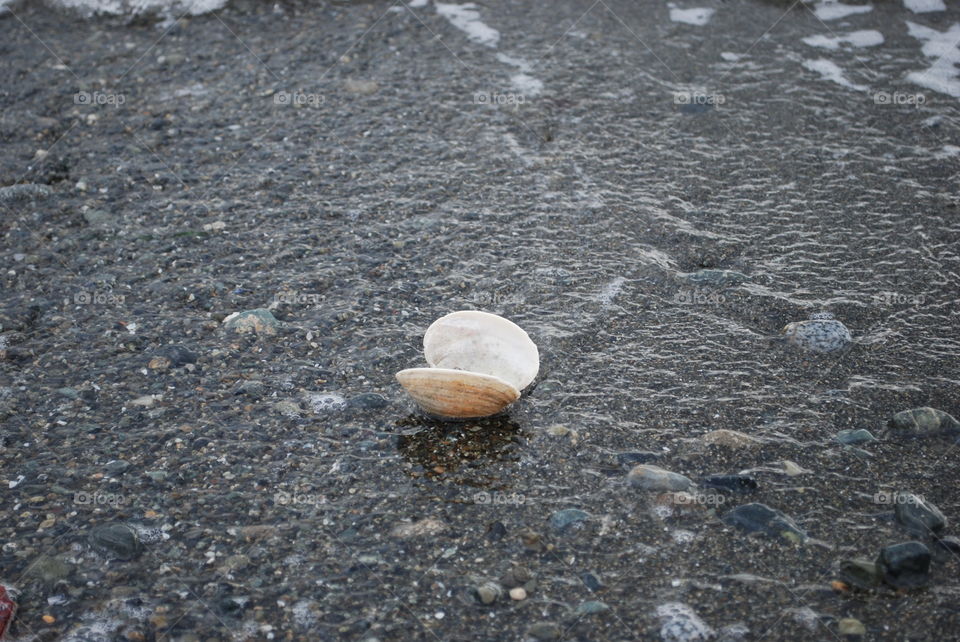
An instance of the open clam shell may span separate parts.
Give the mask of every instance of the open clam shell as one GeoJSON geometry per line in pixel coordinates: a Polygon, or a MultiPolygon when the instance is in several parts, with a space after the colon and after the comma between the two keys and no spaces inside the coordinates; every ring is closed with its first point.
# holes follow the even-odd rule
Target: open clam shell
{"type": "Polygon", "coordinates": [[[418,405],[428,413],[445,417],[474,418],[495,414],[521,397],[519,392],[534,380],[539,369],[539,351],[526,332],[508,320],[493,314],[476,311],[459,311],[442,317],[431,324],[424,336],[424,353],[430,367],[406,369],[397,373],[397,379],[418,405]]]}

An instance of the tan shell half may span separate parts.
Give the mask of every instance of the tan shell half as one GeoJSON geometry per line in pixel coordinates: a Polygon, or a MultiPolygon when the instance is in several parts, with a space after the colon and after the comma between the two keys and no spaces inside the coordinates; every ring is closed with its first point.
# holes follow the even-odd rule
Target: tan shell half
{"type": "Polygon", "coordinates": [[[520,392],[512,385],[494,376],[470,372],[440,368],[414,368],[400,371],[396,374],[396,378],[420,407],[428,413],[444,417],[465,418],[475,418],[496,414],[520,397],[520,392]]]}
{"type": "Polygon", "coordinates": [[[473,418],[495,414],[520,397],[520,392],[534,380],[539,369],[539,351],[525,331],[503,317],[479,311],[458,311],[434,321],[424,335],[424,354],[430,367],[407,369],[397,373],[397,379],[415,401],[427,412],[444,417],[473,418]]]}

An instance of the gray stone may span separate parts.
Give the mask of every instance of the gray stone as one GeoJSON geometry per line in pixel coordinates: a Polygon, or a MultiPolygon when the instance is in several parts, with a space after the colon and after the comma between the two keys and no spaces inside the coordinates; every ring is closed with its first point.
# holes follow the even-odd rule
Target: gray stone
{"type": "Polygon", "coordinates": [[[111,559],[128,560],[134,559],[142,553],[143,546],[136,531],[125,523],[108,523],[93,528],[88,535],[88,541],[92,548],[101,554],[111,559]]]}
{"type": "Polygon", "coordinates": [[[856,558],[849,560],[843,560],[840,565],[840,575],[841,579],[850,584],[859,588],[868,589],[876,588],[881,582],[881,573],[876,563],[864,558],[856,558]]]}
{"type": "Polygon", "coordinates": [[[762,533],[768,536],[781,538],[793,543],[802,543],[807,536],[791,519],[779,511],[759,502],[738,506],[723,516],[722,521],[727,524],[736,527],[749,533],[762,533]]]}
{"type": "Polygon", "coordinates": [[[736,271],[720,269],[703,269],[696,272],[690,273],[685,275],[686,280],[697,285],[718,288],[733,286],[749,281],[749,276],[736,271]]]}
{"type": "Polygon", "coordinates": [[[560,639],[562,632],[559,626],[552,622],[548,622],[547,621],[534,623],[528,630],[528,634],[535,639],[540,640],[555,640],[560,639]]]}
{"type": "Polygon", "coordinates": [[[836,436],[836,439],[840,444],[853,445],[878,441],[871,432],[865,429],[849,429],[839,431],[836,436]]]}
{"type": "Polygon", "coordinates": [[[877,560],[877,566],[883,576],[884,581],[895,588],[910,588],[922,586],[928,582],[931,557],[929,549],[922,542],[911,541],[886,547],[881,550],[877,560]]]}
{"type": "Polygon", "coordinates": [[[852,337],[849,331],[841,321],[833,319],[812,319],[808,320],[790,323],[783,328],[782,335],[788,344],[805,351],[819,353],[826,353],[839,350],[852,343],[852,337]]]}
{"type": "Polygon", "coordinates": [[[282,325],[280,321],[276,319],[270,311],[266,309],[260,308],[234,313],[225,318],[223,322],[224,327],[230,330],[240,333],[248,333],[253,332],[259,335],[275,335],[282,325]]]}
{"type": "Polygon", "coordinates": [[[912,534],[918,536],[935,536],[942,532],[946,526],[947,522],[946,518],[936,506],[919,496],[909,493],[901,493],[896,493],[895,514],[897,522],[903,526],[912,534]]]}
{"type": "Polygon", "coordinates": [[[555,530],[563,531],[575,524],[586,521],[590,517],[589,513],[579,509],[571,508],[554,512],[549,519],[551,527],[555,530]]]}
{"type": "Polygon", "coordinates": [[[942,434],[953,435],[960,434],[960,423],[954,417],[947,413],[931,407],[920,407],[895,413],[888,424],[892,434],[896,436],[915,437],[933,436],[942,434]]]}
{"type": "Polygon", "coordinates": [[[586,601],[580,604],[574,611],[574,615],[579,616],[597,614],[606,611],[610,609],[609,605],[608,605],[603,602],[590,600],[592,601],[586,601]]]}
{"type": "Polygon", "coordinates": [[[477,599],[483,604],[488,605],[495,603],[502,595],[503,593],[502,587],[498,584],[494,582],[487,582],[477,587],[476,592],[477,599]]]}
{"type": "Polygon", "coordinates": [[[0,202],[6,203],[11,202],[33,200],[47,197],[54,192],[49,186],[40,184],[16,184],[0,187],[0,202]]]}

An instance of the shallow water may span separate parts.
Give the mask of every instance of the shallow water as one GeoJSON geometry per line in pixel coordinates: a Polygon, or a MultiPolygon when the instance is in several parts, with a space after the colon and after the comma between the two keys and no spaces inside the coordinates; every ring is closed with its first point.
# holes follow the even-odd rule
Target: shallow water
{"type": "Polygon", "coordinates": [[[867,428],[880,437],[892,413],[924,404],[958,415],[958,103],[948,69],[956,44],[931,59],[922,47],[960,22],[956,9],[918,14],[890,1],[838,18],[773,4],[716,5],[705,20],[671,20],[671,6],[623,1],[599,5],[487,3],[456,12],[429,4],[237,4],[164,30],[119,19],[81,19],[22,6],[0,22],[7,58],[2,183],[49,182],[50,198],[4,203],[4,342],[28,355],[2,361],[4,478],[15,482],[4,497],[3,579],[23,589],[17,639],[98,639],[117,633],[176,640],[202,639],[521,639],[538,620],[558,623],[565,639],[682,639],[683,629],[735,639],[833,639],[844,616],[862,620],[873,639],[920,639],[957,626],[957,559],[938,560],[928,589],[902,594],[837,593],[829,588],[839,562],[909,538],[888,519],[887,491],[911,490],[956,517],[956,447],[949,438],[864,445],[858,454],[835,443],[839,429],[867,428]],[[392,377],[396,370],[423,365],[419,342],[432,319],[464,307],[501,313],[527,330],[542,352],[541,376],[505,417],[453,424],[420,417],[392,377]],[[656,465],[690,476],[752,471],[758,492],[680,507],[626,484],[625,450],[654,453],[656,465]],[[815,540],[803,547],[742,535],[717,519],[734,505],[756,501],[782,510],[815,540]],[[777,339],[782,326],[828,309],[851,330],[853,345],[829,354],[801,353],[777,339]],[[135,561],[107,563],[84,543],[89,528],[113,520],[162,529],[135,561]],[[480,606],[471,591],[519,563],[538,577],[528,599],[480,606]],[[275,337],[231,337],[218,324],[231,312],[269,306],[285,326],[275,337]],[[153,369],[152,352],[169,343],[187,345],[200,356],[194,368],[153,369]],[[40,554],[65,556],[72,570],[61,584],[46,586],[28,571],[40,554]],[[724,427],[759,439],[754,449],[708,448],[702,435],[724,427]],[[585,510],[590,519],[557,533],[548,518],[565,507],[585,510]],[[884,37],[838,39],[835,51],[803,41],[867,29],[884,37]],[[370,391],[385,396],[386,407],[352,408],[350,400],[370,391]],[[125,98],[122,105],[76,103],[80,91],[125,98]],[[600,615],[575,614],[590,599],[611,607],[600,615]],[[130,472],[102,475],[109,461],[131,461],[130,472]],[[76,491],[120,500],[77,504],[76,491]],[[237,392],[244,380],[263,381],[263,393],[237,392]],[[734,270],[715,286],[703,269],[734,270]],[[426,519],[413,536],[399,526],[426,519]],[[583,573],[603,578],[595,593],[583,573]]]}

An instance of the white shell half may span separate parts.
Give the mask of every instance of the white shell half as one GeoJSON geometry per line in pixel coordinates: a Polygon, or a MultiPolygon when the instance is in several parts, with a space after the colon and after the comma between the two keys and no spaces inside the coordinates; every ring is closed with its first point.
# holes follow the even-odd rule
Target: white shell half
{"type": "Polygon", "coordinates": [[[539,370],[539,353],[537,347],[523,329],[503,317],[481,311],[459,311],[447,315],[435,321],[427,330],[424,337],[424,354],[429,365],[434,368],[466,371],[495,377],[511,385],[517,390],[522,390],[534,380],[539,370]]]}
{"type": "Polygon", "coordinates": [[[443,417],[462,418],[476,418],[496,414],[520,397],[520,391],[512,385],[495,376],[458,370],[431,367],[406,369],[397,373],[395,377],[421,408],[429,413],[443,417]]]}

